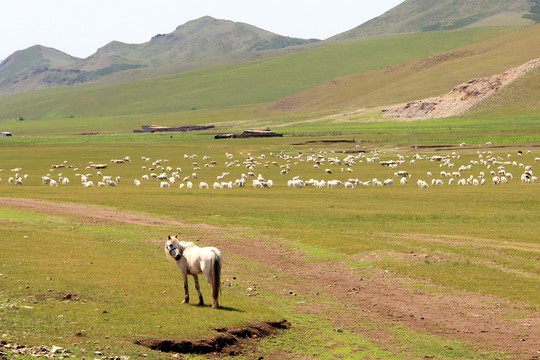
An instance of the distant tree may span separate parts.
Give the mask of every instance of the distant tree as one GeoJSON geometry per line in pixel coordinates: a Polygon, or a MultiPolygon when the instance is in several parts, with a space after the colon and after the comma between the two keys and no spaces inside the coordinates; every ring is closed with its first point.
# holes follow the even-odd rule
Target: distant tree
{"type": "Polygon", "coordinates": [[[18,121],[24,121],[24,118],[21,116],[19,116],[18,121]]]}

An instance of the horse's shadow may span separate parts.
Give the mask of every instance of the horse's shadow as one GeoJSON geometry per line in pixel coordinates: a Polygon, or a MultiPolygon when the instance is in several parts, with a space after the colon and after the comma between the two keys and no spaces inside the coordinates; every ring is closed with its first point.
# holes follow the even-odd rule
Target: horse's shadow
{"type": "MultiPolygon", "coordinates": [[[[224,311],[235,312],[239,312],[244,313],[245,311],[243,310],[231,307],[222,306],[220,305],[217,309],[217,310],[224,311]]],[[[193,307],[204,308],[211,308],[211,305],[209,304],[200,305],[196,304],[188,304],[193,307]]]]}

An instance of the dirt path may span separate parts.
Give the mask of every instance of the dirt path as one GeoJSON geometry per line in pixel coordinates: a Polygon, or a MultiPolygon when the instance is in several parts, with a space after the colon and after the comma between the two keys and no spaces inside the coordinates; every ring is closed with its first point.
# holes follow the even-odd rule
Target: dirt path
{"type": "MultiPolygon", "coordinates": [[[[331,316],[336,326],[365,334],[389,348],[394,344],[399,351],[397,342],[390,333],[384,331],[385,326],[401,324],[412,330],[466,341],[485,349],[495,349],[510,353],[514,359],[537,359],[540,355],[540,313],[532,311],[522,304],[492,296],[458,290],[446,289],[428,282],[415,280],[416,286],[411,284],[411,279],[378,269],[351,270],[347,261],[326,260],[313,262],[301,251],[289,248],[281,239],[266,239],[250,242],[241,241],[244,237],[240,228],[222,228],[206,224],[190,224],[180,220],[166,220],[155,218],[149,215],[120,212],[112,208],[66,203],[57,203],[40,200],[8,198],[0,198],[0,206],[7,206],[40,212],[79,217],[80,221],[113,222],[146,226],[180,226],[194,231],[192,237],[219,247],[224,254],[233,254],[237,257],[259,263],[283,275],[276,279],[257,278],[257,273],[250,280],[263,285],[264,291],[272,291],[286,296],[284,289],[313,298],[320,295],[329,296],[342,307],[324,308],[315,301],[298,306],[298,310],[309,314],[331,316]],[[380,330],[369,330],[362,326],[366,320],[380,325],[380,330]]],[[[232,268],[242,261],[230,262],[232,268]]]]}

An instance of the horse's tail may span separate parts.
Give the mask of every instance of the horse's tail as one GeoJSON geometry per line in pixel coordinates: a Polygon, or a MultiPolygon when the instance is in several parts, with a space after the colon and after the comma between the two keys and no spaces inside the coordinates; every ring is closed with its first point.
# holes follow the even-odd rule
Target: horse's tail
{"type": "Polygon", "coordinates": [[[218,302],[218,297],[221,292],[221,276],[222,258],[220,253],[214,252],[214,256],[212,260],[212,285],[211,283],[212,289],[212,293],[213,299],[216,305],[218,302]]]}

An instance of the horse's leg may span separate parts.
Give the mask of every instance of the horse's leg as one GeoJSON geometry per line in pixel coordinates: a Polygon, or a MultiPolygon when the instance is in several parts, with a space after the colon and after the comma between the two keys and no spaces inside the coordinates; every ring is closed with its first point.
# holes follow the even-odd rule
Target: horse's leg
{"type": "Polygon", "coordinates": [[[188,283],[187,274],[181,274],[183,275],[184,287],[185,293],[185,297],[182,303],[189,303],[189,296],[188,283]]]}
{"type": "Polygon", "coordinates": [[[199,305],[204,305],[202,294],[200,290],[199,281],[198,282],[198,277],[197,275],[193,275],[194,280],[196,289],[198,291],[199,299],[199,305]]]}

